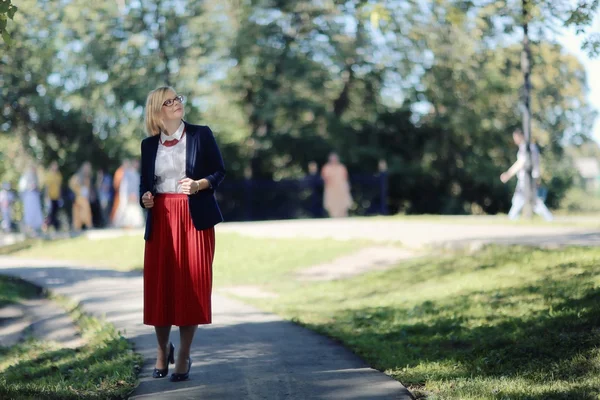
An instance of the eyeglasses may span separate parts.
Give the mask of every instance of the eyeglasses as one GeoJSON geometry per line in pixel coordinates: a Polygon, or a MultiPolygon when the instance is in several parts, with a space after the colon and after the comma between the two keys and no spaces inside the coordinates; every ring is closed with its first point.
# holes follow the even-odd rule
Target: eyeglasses
{"type": "Polygon", "coordinates": [[[167,99],[163,104],[163,106],[170,107],[171,107],[177,102],[181,104],[184,103],[185,99],[183,96],[179,95],[172,99],[167,99]]]}

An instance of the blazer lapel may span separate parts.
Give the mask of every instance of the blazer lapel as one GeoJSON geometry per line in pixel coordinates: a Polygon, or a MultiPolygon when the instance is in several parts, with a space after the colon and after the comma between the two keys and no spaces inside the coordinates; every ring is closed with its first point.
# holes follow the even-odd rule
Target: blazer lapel
{"type": "Polygon", "coordinates": [[[194,176],[194,166],[196,165],[196,161],[197,155],[199,151],[199,142],[197,134],[196,136],[196,131],[193,126],[184,121],[186,132],[187,137],[186,152],[186,176],[193,179],[197,177],[194,176]]]}

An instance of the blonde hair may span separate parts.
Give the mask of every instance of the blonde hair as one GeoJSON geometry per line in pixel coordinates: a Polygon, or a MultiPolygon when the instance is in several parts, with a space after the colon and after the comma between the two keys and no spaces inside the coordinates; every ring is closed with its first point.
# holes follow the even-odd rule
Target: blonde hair
{"type": "Polygon", "coordinates": [[[161,133],[160,132],[165,130],[160,114],[162,109],[163,104],[167,99],[167,94],[170,92],[177,93],[171,86],[163,86],[151,91],[147,96],[145,113],[145,125],[148,136],[155,136],[161,133]]]}

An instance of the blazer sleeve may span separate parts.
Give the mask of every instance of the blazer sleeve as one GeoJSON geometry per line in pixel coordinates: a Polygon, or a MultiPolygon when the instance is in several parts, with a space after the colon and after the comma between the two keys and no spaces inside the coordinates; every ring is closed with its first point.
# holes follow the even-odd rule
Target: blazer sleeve
{"type": "Polygon", "coordinates": [[[205,177],[209,182],[212,189],[216,190],[225,177],[226,173],[222,156],[219,149],[213,134],[210,128],[206,127],[206,134],[203,135],[204,142],[202,147],[206,150],[205,156],[208,162],[209,169],[212,173],[205,177]]]}
{"type": "Polygon", "coordinates": [[[139,203],[141,207],[145,209],[143,204],[142,199],[143,194],[151,190],[146,186],[147,178],[147,174],[148,174],[145,161],[144,140],[141,143],[140,176],[139,199],[139,203]]]}

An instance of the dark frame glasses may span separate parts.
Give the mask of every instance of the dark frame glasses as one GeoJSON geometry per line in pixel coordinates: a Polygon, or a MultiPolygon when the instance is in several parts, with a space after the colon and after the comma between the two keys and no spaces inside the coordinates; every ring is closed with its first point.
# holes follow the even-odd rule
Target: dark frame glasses
{"type": "Polygon", "coordinates": [[[175,103],[176,102],[180,102],[178,103],[183,104],[185,100],[185,98],[181,95],[177,95],[175,98],[171,99],[167,99],[163,104],[163,106],[170,107],[174,105],[175,103]]]}

